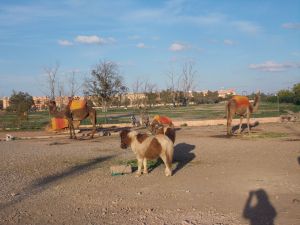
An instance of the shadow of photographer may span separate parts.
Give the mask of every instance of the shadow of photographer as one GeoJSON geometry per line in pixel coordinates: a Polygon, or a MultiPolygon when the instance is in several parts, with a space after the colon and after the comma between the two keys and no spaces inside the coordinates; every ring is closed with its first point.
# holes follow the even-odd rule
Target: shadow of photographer
{"type": "Polygon", "coordinates": [[[249,220],[250,221],[250,225],[274,225],[274,221],[276,216],[277,216],[277,213],[274,207],[273,207],[265,190],[261,189],[257,189],[259,190],[249,192],[249,196],[246,202],[243,212],[243,216],[244,218],[249,220]]]}

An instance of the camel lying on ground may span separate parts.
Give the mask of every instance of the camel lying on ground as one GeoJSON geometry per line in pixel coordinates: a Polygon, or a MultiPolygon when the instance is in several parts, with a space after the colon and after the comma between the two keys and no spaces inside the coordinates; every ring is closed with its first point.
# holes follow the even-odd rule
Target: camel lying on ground
{"type": "Polygon", "coordinates": [[[255,99],[253,105],[249,101],[248,97],[244,96],[234,96],[227,102],[226,106],[227,126],[227,135],[232,135],[231,122],[232,124],[232,118],[236,115],[240,116],[240,122],[238,132],[239,135],[241,133],[242,121],[244,117],[247,117],[247,125],[249,135],[250,133],[250,128],[249,123],[251,114],[258,110],[259,103],[260,97],[260,93],[258,92],[255,97],[255,99]]]}
{"type": "Polygon", "coordinates": [[[70,133],[70,137],[72,140],[72,138],[76,139],[74,124],[75,121],[79,122],[87,118],[89,118],[93,126],[93,129],[90,138],[94,138],[93,137],[96,131],[96,125],[97,121],[96,116],[96,110],[91,107],[88,106],[86,102],[84,102],[83,106],[80,108],[76,109],[72,109],[71,106],[73,100],[70,100],[68,104],[65,108],[64,110],[58,111],[55,100],[51,100],[49,103],[49,107],[50,115],[56,117],[60,118],[64,118],[68,120],[68,124],[70,133]]]}

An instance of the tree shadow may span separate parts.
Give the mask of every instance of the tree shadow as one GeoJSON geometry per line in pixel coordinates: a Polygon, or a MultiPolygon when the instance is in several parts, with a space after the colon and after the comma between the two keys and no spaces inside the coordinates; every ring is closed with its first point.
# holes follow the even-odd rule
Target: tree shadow
{"type": "MultiPolygon", "coordinates": [[[[249,123],[251,124],[249,124],[250,130],[254,127],[258,126],[259,124],[258,120],[257,122],[256,120],[254,124],[249,123]]],[[[232,127],[232,131],[233,135],[239,128],[239,125],[236,125],[232,127]]],[[[243,123],[241,127],[241,132],[243,132],[246,128],[247,130],[247,123],[243,123]]]]}
{"type": "Polygon", "coordinates": [[[65,171],[51,175],[41,178],[36,179],[33,183],[32,186],[33,188],[38,187],[43,187],[51,184],[65,178],[66,177],[70,176],[79,175],[88,171],[95,167],[96,165],[113,157],[113,154],[112,156],[98,157],[87,162],[79,165],[74,166],[70,168],[65,171]]]}
{"type": "Polygon", "coordinates": [[[265,190],[261,189],[257,189],[259,190],[249,192],[249,196],[246,202],[243,212],[243,216],[244,218],[249,220],[250,221],[250,225],[274,225],[274,221],[276,216],[277,216],[277,213],[274,207],[273,207],[265,190]],[[256,201],[256,204],[254,204],[254,201],[256,201]]]}
{"type": "Polygon", "coordinates": [[[195,145],[192,145],[184,143],[178,143],[174,148],[174,156],[173,161],[178,162],[177,166],[176,167],[173,171],[173,174],[175,174],[185,166],[191,161],[195,158],[195,154],[190,151],[193,151],[195,149],[195,145]]]}
{"type": "Polygon", "coordinates": [[[102,157],[98,157],[87,162],[82,164],[71,167],[65,171],[34,180],[31,185],[29,185],[26,187],[19,193],[14,197],[14,199],[8,202],[4,203],[0,203],[0,208],[1,210],[22,201],[47,189],[52,185],[57,183],[63,180],[68,177],[74,177],[80,175],[89,171],[95,168],[98,164],[110,159],[116,156],[117,155],[110,155],[108,156],[102,157]]]}

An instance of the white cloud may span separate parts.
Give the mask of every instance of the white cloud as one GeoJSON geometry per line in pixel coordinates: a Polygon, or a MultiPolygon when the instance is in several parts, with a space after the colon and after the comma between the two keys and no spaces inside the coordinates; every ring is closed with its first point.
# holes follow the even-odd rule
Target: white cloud
{"type": "Polygon", "coordinates": [[[273,72],[277,72],[286,71],[287,69],[294,68],[300,68],[300,63],[291,62],[283,63],[278,63],[271,61],[266,61],[265,63],[259,64],[250,64],[249,67],[250,69],[259,70],[257,71],[273,72]]]}
{"type": "Polygon", "coordinates": [[[232,22],[233,26],[239,30],[245,33],[252,34],[252,35],[261,32],[262,28],[259,26],[251,22],[247,21],[236,21],[232,22]]]}
{"type": "Polygon", "coordinates": [[[236,43],[234,41],[227,39],[225,39],[223,43],[226,45],[233,45],[236,43]]]}
{"type": "Polygon", "coordinates": [[[129,36],[128,39],[131,40],[137,40],[141,38],[139,35],[131,35],[133,36],[129,36]]]}
{"type": "Polygon", "coordinates": [[[183,51],[189,48],[188,47],[186,44],[179,43],[177,42],[174,43],[173,42],[169,48],[170,51],[175,51],[173,52],[179,51],[183,51]]]}
{"type": "Polygon", "coordinates": [[[202,26],[206,26],[220,24],[226,20],[226,15],[221,14],[217,13],[213,13],[203,16],[186,16],[176,17],[180,20],[185,22],[192,23],[202,26]]]}
{"type": "Polygon", "coordinates": [[[152,40],[156,41],[160,40],[160,37],[158,36],[154,36],[153,35],[152,40]]]}
{"type": "Polygon", "coordinates": [[[80,35],[75,38],[75,40],[76,42],[86,44],[105,44],[114,43],[116,41],[115,39],[111,37],[105,38],[100,37],[96,35],[87,36],[83,35],[80,35]]]}
{"type": "Polygon", "coordinates": [[[90,36],[80,35],[75,38],[76,43],[77,42],[87,44],[103,44],[105,43],[104,39],[95,35],[90,36]]]}
{"type": "Polygon", "coordinates": [[[297,51],[290,53],[294,56],[300,56],[300,52],[295,52],[297,51]]]}
{"type": "Polygon", "coordinates": [[[58,44],[62,46],[72,46],[73,44],[73,43],[67,40],[58,40],[58,44]]]}
{"type": "Polygon", "coordinates": [[[282,27],[286,29],[300,29],[300,23],[286,23],[281,25],[283,26],[282,27]]]}
{"type": "Polygon", "coordinates": [[[138,48],[146,48],[146,45],[143,43],[139,43],[135,46],[138,48]]]}

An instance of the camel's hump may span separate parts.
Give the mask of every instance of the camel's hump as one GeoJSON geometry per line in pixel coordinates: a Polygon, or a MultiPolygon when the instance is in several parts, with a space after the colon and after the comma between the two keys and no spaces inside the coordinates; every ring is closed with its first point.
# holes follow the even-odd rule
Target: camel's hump
{"type": "Polygon", "coordinates": [[[248,97],[244,96],[242,96],[236,95],[235,97],[234,95],[232,99],[236,101],[236,103],[240,106],[244,105],[247,106],[250,104],[249,101],[248,97]]]}

